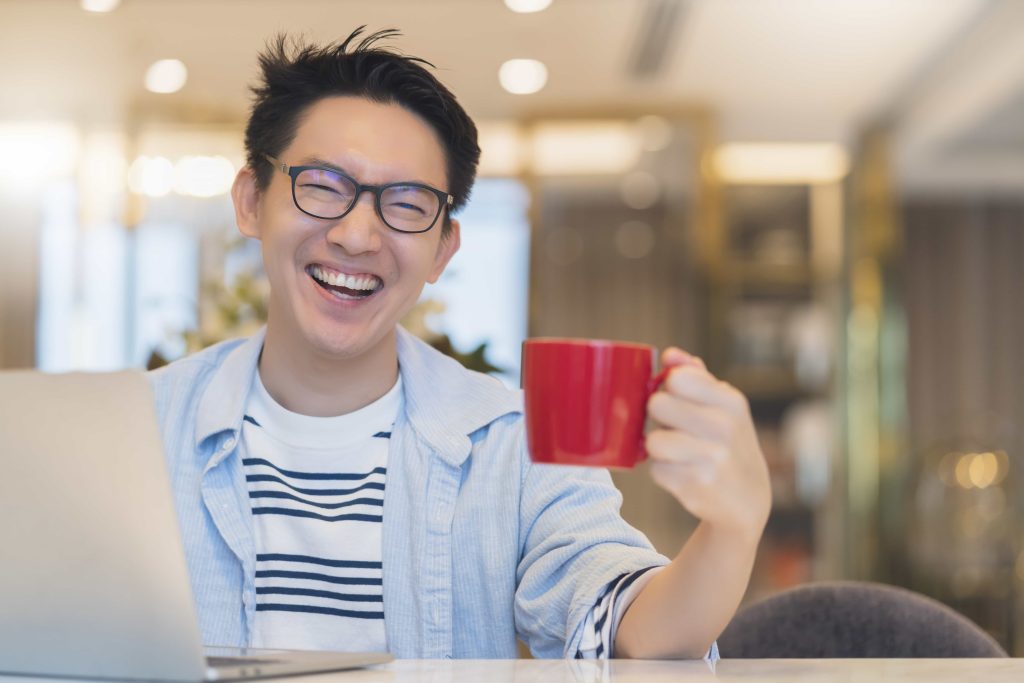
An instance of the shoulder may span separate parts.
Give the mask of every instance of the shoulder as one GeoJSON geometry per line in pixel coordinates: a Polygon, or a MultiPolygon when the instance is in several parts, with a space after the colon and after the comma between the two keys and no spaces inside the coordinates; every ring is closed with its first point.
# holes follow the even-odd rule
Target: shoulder
{"type": "Polygon", "coordinates": [[[467,369],[453,359],[443,354],[399,327],[398,347],[399,363],[404,385],[408,411],[415,421],[443,423],[455,432],[468,435],[506,416],[523,414],[521,391],[510,389],[494,377],[467,369]]]}
{"type": "Polygon", "coordinates": [[[246,339],[240,338],[224,341],[174,361],[160,368],[147,372],[146,377],[154,391],[158,393],[168,391],[180,386],[194,386],[196,382],[212,375],[215,371],[221,365],[232,350],[245,343],[246,339]]]}
{"type": "Polygon", "coordinates": [[[242,338],[224,341],[207,348],[174,361],[160,368],[146,373],[146,377],[150,384],[153,394],[158,415],[163,419],[170,414],[186,410],[190,407],[195,407],[204,390],[233,351],[244,344],[249,340],[242,338]]]}

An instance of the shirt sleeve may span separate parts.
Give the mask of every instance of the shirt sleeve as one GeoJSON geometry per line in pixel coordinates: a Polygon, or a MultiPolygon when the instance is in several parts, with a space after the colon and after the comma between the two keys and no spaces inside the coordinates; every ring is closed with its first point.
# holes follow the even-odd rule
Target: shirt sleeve
{"type": "Polygon", "coordinates": [[[520,498],[520,554],[517,567],[514,612],[516,633],[537,658],[574,658],[585,633],[584,622],[610,583],[619,577],[652,567],[669,564],[670,560],[656,551],[644,535],[624,521],[619,513],[622,500],[607,471],[599,468],[573,468],[526,463],[520,498]]]}
{"type": "MultiPolygon", "coordinates": [[[[665,567],[653,566],[622,575],[609,583],[585,619],[583,636],[576,654],[576,659],[607,659],[612,657],[614,641],[618,626],[626,610],[651,579],[665,567]]],[[[703,659],[711,665],[719,659],[717,641],[709,649],[703,659]]]]}

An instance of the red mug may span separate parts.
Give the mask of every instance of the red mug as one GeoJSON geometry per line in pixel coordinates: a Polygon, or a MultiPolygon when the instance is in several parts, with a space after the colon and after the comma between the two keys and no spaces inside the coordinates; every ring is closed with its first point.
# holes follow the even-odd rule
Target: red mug
{"type": "Polygon", "coordinates": [[[539,463],[593,466],[615,468],[631,468],[646,458],[643,429],[646,418],[646,402],[666,377],[669,367],[652,377],[656,349],[646,344],[580,339],[536,338],[523,343],[521,383],[525,394],[525,414],[528,450],[533,461],[539,463]]]}

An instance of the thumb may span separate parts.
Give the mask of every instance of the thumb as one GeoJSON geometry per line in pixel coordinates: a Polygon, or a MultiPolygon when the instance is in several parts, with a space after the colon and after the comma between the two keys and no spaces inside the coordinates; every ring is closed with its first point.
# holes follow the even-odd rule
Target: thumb
{"type": "Polygon", "coordinates": [[[673,346],[665,349],[661,355],[661,362],[663,367],[690,366],[706,369],[704,362],[698,357],[687,352],[678,347],[673,346]]]}

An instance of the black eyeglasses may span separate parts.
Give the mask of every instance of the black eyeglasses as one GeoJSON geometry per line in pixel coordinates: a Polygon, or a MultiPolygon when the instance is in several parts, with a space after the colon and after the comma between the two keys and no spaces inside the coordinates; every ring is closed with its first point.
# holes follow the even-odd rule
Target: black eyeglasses
{"type": "Polygon", "coordinates": [[[305,214],[318,218],[330,220],[339,219],[350,212],[363,192],[369,191],[374,194],[376,213],[389,228],[406,233],[421,233],[432,229],[443,209],[453,204],[454,196],[427,185],[413,182],[402,182],[379,185],[366,185],[337,170],[319,166],[290,166],[269,155],[264,155],[271,164],[291,178],[293,200],[297,208],[305,214]]]}

